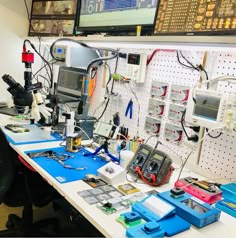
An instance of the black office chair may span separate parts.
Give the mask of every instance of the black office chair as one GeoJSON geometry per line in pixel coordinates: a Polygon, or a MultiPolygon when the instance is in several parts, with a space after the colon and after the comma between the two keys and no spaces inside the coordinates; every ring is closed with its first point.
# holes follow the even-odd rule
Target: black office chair
{"type": "Polygon", "coordinates": [[[7,237],[34,236],[55,236],[57,227],[57,219],[47,219],[33,224],[33,210],[32,206],[35,205],[39,207],[42,207],[48,204],[55,199],[59,197],[59,194],[37,173],[33,172],[30,170],[18,160],[18,155],[10,146],[2,130],[0,130],[0,202],[12,207],[23,206],[22,218],[17,217],[16,215],[10,214],[6,225],[8,229],[0,232],[0,236],[7,237]]]}

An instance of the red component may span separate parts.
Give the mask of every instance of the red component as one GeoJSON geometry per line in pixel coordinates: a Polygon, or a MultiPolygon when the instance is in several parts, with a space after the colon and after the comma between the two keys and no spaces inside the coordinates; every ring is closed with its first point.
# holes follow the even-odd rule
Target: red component
{"type": "Polygon", "coordinates": [[[156,183],[156,176],[155,174],[151,174],[151,178],[152,182],[150,182],[144,177],[140,168],[141,167],[136,167],[135,169],[136,171],[143,181],[149,185],[153,186],[160,186],[166,183],[169,179],[172,174],[173,170],[173,168],[174,167],[170,166],[170,169],[168,173],[161,183],[158,185],[156,183]]]}
{"type": "Polygon", "coordinates": [[[30,52],[22,52],[22,62],[25,63],[34,63],[34,54],[30,52]]]}
{"type": "Polygon", "coordinates": [[[187,177],[187,178],[180,179],[176,181],[174,186],[177,188],[180,188],[186,192],[209,204],[212,204],[222,199],[222,192],[221,190],[217,190],[213,192],[210,192],[197,186],[192,182],[193,183],[189,183],[187,180],[191,177],[187,177]]]}

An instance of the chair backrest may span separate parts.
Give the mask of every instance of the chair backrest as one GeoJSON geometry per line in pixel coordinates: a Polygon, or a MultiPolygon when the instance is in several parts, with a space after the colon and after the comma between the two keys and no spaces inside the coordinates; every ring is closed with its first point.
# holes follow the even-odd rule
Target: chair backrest
{"type": "Polygon", "coordinates": [[[15,175],[16,165],[17,154],[10,146],[2,130],[0,128],[0,204],[3,202],[6,195],[11,186],[12,183],[15,175]]]}
{"type": "Polygon", "coordinates": [[[19,161],[18,155],[15,151],[9,144],[2,130],[0,128],[0,205],[3,201],[7,205],[13,207],[23,206],[26,202],[30,199],[35,206],[41,207],[46,205],[56,197],[58,197],[56,190],[50,185],[36,172],[34,172],[19,161]]]}

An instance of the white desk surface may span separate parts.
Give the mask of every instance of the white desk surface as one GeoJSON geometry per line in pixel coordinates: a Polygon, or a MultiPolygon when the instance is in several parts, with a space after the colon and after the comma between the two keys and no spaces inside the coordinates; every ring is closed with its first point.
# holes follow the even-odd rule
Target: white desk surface
{"type": "MultiPolygon", "coordinates": [[[[59,146],[59,142],[51,142],[49,143],[30,144],[24,145],[18,145],[20,146],[11,145],[26,161],[40,173],[42,177],[46,179],[51,186],[52,186],[75,207],[78,211],[100,231],[105,237],[125,237],[125,228],[115,220],[120,215],[118,213],[107,215],[101,211],[94,205],[90,205],[82,198],[76,193],[79,191],[92,188],[81,180],[63,184],[61,184],[51,176],[45,171],[37,164],[24,153],[24,151],[29,150],[33,150],[51,148],[59,146]]],[[[179,238],[212,238],[210,237],[219,238],[217,237],[236,238],[236,219],[221,211],[221,217],[219,221],[200,229],[191,226],[191,229],[174,236],[174,237],[179,238]]],[[[135,186],[141,188],[142,191],[146,191],[150,190],[155,189],[160,192],[168,190],[173,187],[173,185],[177,178],[178,174],[178,170],[173,174],[169,183],[157,188],[152,187],[147,185],[139,184],[135,184],[135,186]]],[[[188,171],[183,170],[182,177],[191,176],[195,177],[199,177],[199,176],[188,171]]],[[[129,210],[125,210],[119,213],[123,213],[129,210]]],[[[1,120],[2,115],[0,115],[1,120]]],[[[4,119],[6,118],[4,115],[4,119]]]]}

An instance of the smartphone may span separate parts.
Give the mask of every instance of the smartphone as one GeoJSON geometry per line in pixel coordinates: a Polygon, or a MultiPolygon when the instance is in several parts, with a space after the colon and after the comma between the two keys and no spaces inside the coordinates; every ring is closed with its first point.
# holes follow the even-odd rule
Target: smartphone
{"type": "Polygon", "coordinates": [[[22,126],[23,125],[13,124],[8,124],[4,127],[7,129],[15,133],[22,133],[31,131],[29,129],[22,126]]]}

